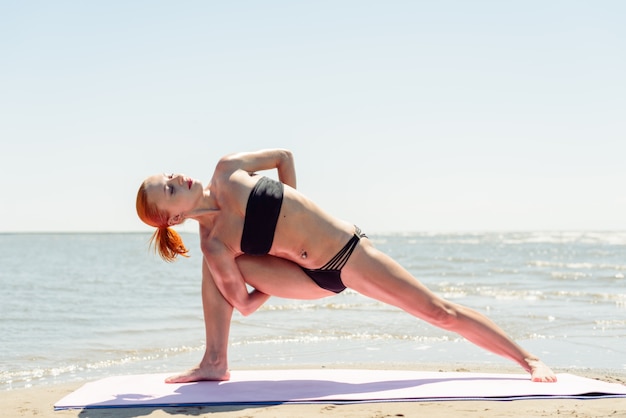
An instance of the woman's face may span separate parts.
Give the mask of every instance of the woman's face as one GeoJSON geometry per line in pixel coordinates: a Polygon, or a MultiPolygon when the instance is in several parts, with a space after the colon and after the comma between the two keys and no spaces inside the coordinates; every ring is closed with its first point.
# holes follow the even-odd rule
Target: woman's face
{"type": "Polygon", "coordinates": [[[159,209],[167,212],[171,216],[182,215],[194,209],[203,195],[203,186],[197,181],[181,174],[157,174],[146,179],[145,184],[146,192],[148,201],[155,204],[159,209]]]}

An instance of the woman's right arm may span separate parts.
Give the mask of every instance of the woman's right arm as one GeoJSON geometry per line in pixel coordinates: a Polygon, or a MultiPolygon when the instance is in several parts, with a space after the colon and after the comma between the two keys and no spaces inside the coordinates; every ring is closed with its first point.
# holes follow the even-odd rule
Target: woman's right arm
{"type": "Polygon", "coordinates": [[[216,285],[220,292],[230,305],[245,316],[249,315],[256,311],[260,306],[268,300],[270,296],[262,292],[255,289],[249,292],[242,274],[232,254],[220,243],[214,242],[211,248],[203,251],[207,265],[214,279],[216,285]]]}
{"type": "Polygon", "coordinates": [[[254,152],[239,153],[226,156],[220,159],[216,171],[225,170],[230,172],[240,169],[250,173],[264,170],[277,169],[279,181],[295,189],[296,187],[296,177],[294,157],[290,150],[282,149],[268,149],[254,152]]]}

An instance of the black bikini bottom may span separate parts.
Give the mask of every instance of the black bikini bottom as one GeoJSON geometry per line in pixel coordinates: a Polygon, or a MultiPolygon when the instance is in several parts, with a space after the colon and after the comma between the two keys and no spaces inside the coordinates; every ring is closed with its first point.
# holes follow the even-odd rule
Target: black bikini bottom
{"type": "Polygon", "coordinates": [[[327,263],[322,267],[318,269],[309,269],[302,267],[300,268],[320,287],[335,293],[339,293],[346,289],[341,279],[341,271],[347,262],[359,241],[363,237],[368,237],[356,226],[355,233],[344,247],[327,263]]]}

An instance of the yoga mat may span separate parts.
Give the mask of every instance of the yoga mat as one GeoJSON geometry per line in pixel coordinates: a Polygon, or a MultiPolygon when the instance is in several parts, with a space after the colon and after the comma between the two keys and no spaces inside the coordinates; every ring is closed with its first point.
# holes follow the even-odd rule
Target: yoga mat
{"type": "Polygon", "coordinates": [[[429,372],[394,370],[332,369],[307,370],[266,370],[232,371],[230,382],[199,382],[183,384],[167,384],[163,381],[169,374],[152,374],[109,377],[85,385],[54,404],[55,410],[70,409],[127,407],[148,407],[263,404],[304,403],[344,403],[410,401],[472,400],[507,400],[548,398],[580,398],[626,397],[626,385],[604,382],[569,374],[558,374],[558,383],[530,382],[528,374],[509,374],[450,372],[429,372]]]}

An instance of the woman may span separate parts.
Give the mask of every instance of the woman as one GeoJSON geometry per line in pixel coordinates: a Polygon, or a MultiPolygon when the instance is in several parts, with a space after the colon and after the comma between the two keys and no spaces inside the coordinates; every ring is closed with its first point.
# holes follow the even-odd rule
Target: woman
{"type": "Polygon", "coordinates": [[[309,300],[337,294],[347,287],[367,296],[400,308],[413,315],[441,328],[458,333],[472,342],[494,353],[513,360],[530,373],[533,381],[556,382],[556,375],[536,357],[517,345],[496,325],[483,315],[473,310],[445,300],[430,291],[396,262],[376,249],[361,231],[350,223],[334,218],[296,190],[296,177],[293,156],[288,150],[263,150],[257,152],[229,155],[220,159],[208,187],[183,175],[155,175],[146,179],[140,187],[137,198],[137,212],[144,222],[157,228],[152,241],[160,254],[166,261],[172,261],[179,255],[186,256],[187,250],[179,236],[171,227],[191,218],[199,222],[200,243],[203,256],[203,302],[207,343],[205,355],[198,366],[180,375],[169,378],[167,382],[184,382],[202,380],[225,380],[229,378],[227,359],[228,332],[233,308],[245,315],[253,313],[271,296],[309,300]],[[276,168],[279,181],[260,176],[256,172],[276,168]],[[249,293],[246,283],[254,289],[249,293]]]}

